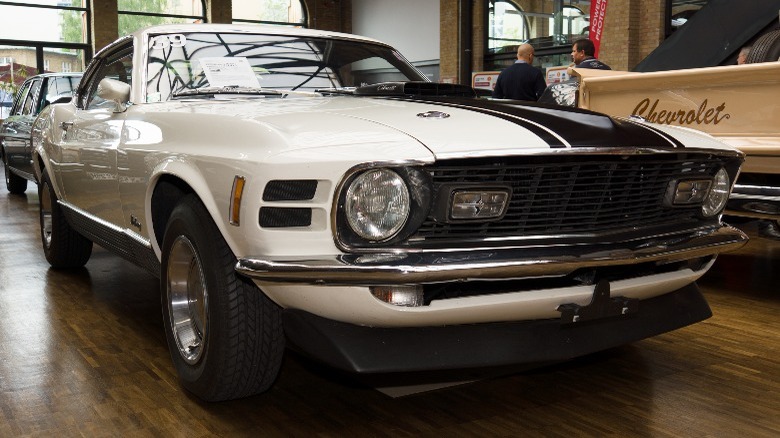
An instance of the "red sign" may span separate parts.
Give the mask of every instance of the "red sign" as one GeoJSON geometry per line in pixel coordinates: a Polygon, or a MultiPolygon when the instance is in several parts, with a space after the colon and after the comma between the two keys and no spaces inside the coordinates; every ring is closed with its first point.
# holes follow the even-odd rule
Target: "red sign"
{"type": "Polygon", "coordinates": [[[598,58],[601,39],[604,25],[607,6],[607,0],[591,0],[590,15],[590,21],[589,38],[593,41],[595,48],[594,56],[598,58]]]}

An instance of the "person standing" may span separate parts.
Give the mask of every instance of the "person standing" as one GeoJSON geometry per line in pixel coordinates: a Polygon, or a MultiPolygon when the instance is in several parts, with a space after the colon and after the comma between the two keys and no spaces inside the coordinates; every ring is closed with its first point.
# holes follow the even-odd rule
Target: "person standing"
{"type": "Polygon", "coordinates": [[[595,58],[595,44],[589,39],[584,38],[576,40],[573,44],[571,55],[572,59],[575,64],[575,68],[585,68],[607,70],[611,70],[611,68],[606,64],[595,58]]]}
{"type": "Polygon", "coordinates": [[[541,70],[532,65],[534,56],[534,48],[529,44],[525,43],[520,45],[517,50],[517,59],[514,64],[502,71],[496,80],[496,84],[493,90],[492,97],[520,100],[535,101],[540,97],[546,88],[546,84],[541,70]]]}

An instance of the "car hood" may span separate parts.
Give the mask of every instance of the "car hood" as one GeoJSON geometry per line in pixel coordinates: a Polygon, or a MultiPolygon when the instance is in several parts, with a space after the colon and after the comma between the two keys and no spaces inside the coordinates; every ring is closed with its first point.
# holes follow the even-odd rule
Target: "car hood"
{"type": "MultiPolygon", "coordinates": [[[[333,145],[324,143],[326,138],[333,139],[336,131],[340,142],[364,142],[371,138],[397,138],[402,135],[424,146],[437,158],[504,155],[511,151],[528,150],[548,151],[552,149],[636,147],[659,148],[678,148],[684,146],[673,134],[639,122],[617,119],[584,110],[510,101],[494,101],[472,98],[430,97],[383,97],[330,96],[310,98],[271,99],[240,99],[210,105],[203,102],[180,102],[191,111],[247,120],[271,128],[285,139],[288,149],[308,149],[333,145]]],[[[706,147],[717,147],[717,141],[706,141],[706,147]]]]}

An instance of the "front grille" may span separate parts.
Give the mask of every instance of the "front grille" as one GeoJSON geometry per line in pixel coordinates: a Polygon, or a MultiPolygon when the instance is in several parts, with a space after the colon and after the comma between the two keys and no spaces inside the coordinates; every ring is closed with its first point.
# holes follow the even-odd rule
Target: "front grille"
{"type": "Polygon", "coordinates": [[[602,233],[614,231],[682,223],[698,220],[699,206],[679,208],[665,205],[664,201],[670,180],[712,177],[724,163],[721,159],[708,155],[686,154],[667,154],[612,156],[542,156],[471,160],[444,160],[426,168],[432,178],[436,190],[442,186],[497,183],[512,188],[511,204],[502,220],[491,222],[472,222],[448,223],[440,218],[429,217],[408,242],[413,246],[425,242],[525,236],[602,233]]]}

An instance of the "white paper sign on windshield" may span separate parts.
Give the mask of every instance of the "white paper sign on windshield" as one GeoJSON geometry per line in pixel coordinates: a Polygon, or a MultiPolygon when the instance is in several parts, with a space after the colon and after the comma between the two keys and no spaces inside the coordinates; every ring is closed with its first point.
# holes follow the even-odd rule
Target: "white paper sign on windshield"
{"type": "Polygon", "coordinates": [[[228,87],[232,86],[245,87],[260,88],[260,84],[251,67],[247,59],[243,57],[215,57],[211,58],[203,58],[199,59],[201,66],[210,85],[214,87],[228,87]]]}

